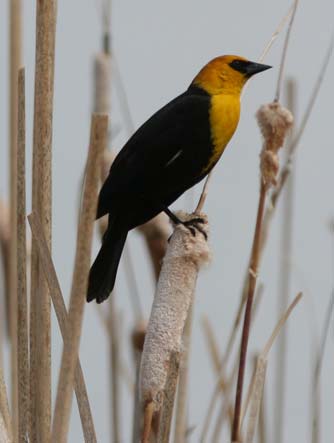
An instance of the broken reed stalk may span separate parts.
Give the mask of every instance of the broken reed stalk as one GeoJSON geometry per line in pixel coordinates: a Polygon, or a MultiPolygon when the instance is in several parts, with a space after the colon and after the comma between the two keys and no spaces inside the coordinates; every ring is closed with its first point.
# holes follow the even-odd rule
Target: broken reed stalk
{"type": "Polygon", "coordinates": [[[293,118],[290,112],[282,107],[278,102],[273,102],[269,104],[261,106],[257,114],[258,121],[264,140],[263,148],[261,154],[261,176],[260,193],[254,234],[251,255],[249,270],[247,298],[241,342],[240,353],[240,359],[235,404],[234,419],[233,423],[231,441],[234,442],[239,442],[239,432],[242,397],[245,370],[248,344],[250,330],[252,306],[260,262],[261,252],[261,246],[262,226],[266,197],[269,187],[276,184],[276,177],[279,167],[277,151],[282,147],[287,133],[291,127],[293,122],[293,118]]]}
{"type": "Polygon", "coordinates": [[[133,443],[138,443],[141,438],[142,417],[140,400],[139,396],[140,384],[140,366],[143,349],[145,338],[147,324],[141,321],[135,325],[132,334],[132,342],[133,354],[135,365],[135,371],[136,377],[135,382],[135,386],[133,414],[132,442],[133,443]]]}
{"type": "MultiPolygon", "coordinates": [[[[205,425],[202,432],[202,441],[204,441],[208,431],[211,417],[213,414],[215,403],[220,392],[222,395],[222,401],[220,410],[218,414],[214,428],[212,440],[215,442],[220,442],[220,435],[224,421],[228,419],[230,424],[230,428],[232,429],[233,421],[233,408],[231,404],[231,394],[238,368],[238,359],[236,358],[229,377],[226,376],[225,371],[226,366],[222,366],[219,370],[218,374],[218,380],[215,389],[207,414],[206,413],[205,425]]],[[[262,299],[263,291],[263,285],[259,285],[255,297],[252,316],[252,326],[255,320],[259,305],[262,299]]]]}
{"type": "MultiPolygon", "coordinates": [[[[47,244],[40,222],[35,214],[31,213],[28,217],[29,222],[33,238],[35,242],[38,256],[45,276],[47,280],[49,291],[55,311],[63,340],[65,341],[68,320],[66,308],[56,271],[47,244]]],[[[85,443],[97,443],[94,425],[89,401],[83,373],[79,358],[78,359],[75,374],[74,388],[78,405],[85,443]]]]}
{"type": "Polygon", "coordinates": [[[11,343],[11,403],[15,432],[17,428],[18,412],[17,359],[17,255],[17,240],[16,223],[17,217],[16,213],[17,203],[16,187],[17,177],[17,117],[18,89],[17,78],[22,56],[22,4],[21,0],[12,0],[9,4],[9,17],[10,21],[9,28],[9,80],[10,84],[9,105],[9,161],[10,163],[9,168],[10,172],[9,176],[10,182],[9,184],[10,196],[9,204],[10,208],[10,233],[9,256],[8,291],[5,295],[7,307],[7,313],[9,313],[7,326],[11,343]]]}
{"type": "Polygon", "coordinates": [[[313,375],[312,386],[312,443],[319,443],[321,440],[319,430],[320,402],[320,380],[323,361],[324,356],[330,328],[333,315],[334,307],[334,291],[331,295],[326,313],[326,317],[324,322],[323,327],[320,344],[316,358],[313,375]]]}
{"type": "MultiPolygon", "coordinates": [[[[302,297],[302,293],[299,293],[290,304],[287,310],[283,314],[276,325],[272,333],[259,356],[257,362],[255,376],[251,383],[249,388],[250,408],[245,443],[253,443],[261,402],[265,378],[268,359],[268,355],[278,335],[285,324],[291,313],[302,297]]],[[[244,415],[246,414],[248,408],[245,408],[244,415]]]]}
{"type": "Polygon", "coordinates": [[[9,435],[2,415],[0,413],[0,441],[3,443],[12,443],[12,440],[9,435]]]}
{"type": "Polygon", "coordinates": [[[202,325],[205,338],[207,343],[207,347],[210,357],[215,375],[219,375],[220,371],[220,360],[218,343],[216,338],[214,332],[212,325],[208,317],[204,314],[202,321],[202,325]]]}
{"type": "Polygon", "coordinates": [[[86,174],[83,198],[78,230],[76,254],[69,308],[67,326],[62,357],[52,432],[52,443],[63,443],[67,441],[72,400],[72,393],[75,371],[77,363],[84,308],[86,297],[93,231],[93,226],[96,214],[97,194],[102,155],[106,145],[108,126],[108,116],[101,114],[93,114],[91,124],[91,135],[86,170],[86,174]]]}
{"type": "Polygon", "coordinates": [[[30,418],[29,361],[28,320],[27,297],[27,290],[26,223],[26,200],[25,177],[25,68],[20,68],[18,75],[18,130],[17,153],[17,220],[16,224],[17,232],[16,236],[17,240],[17,313],[17,328],[18,341],[17,345],[18,349],[17,359],[18,375],[18,443],[24,443],[29,440],[30,430],[30,418]]]}
{"type": "MultiPolygon", "coordinates": [[[[49,249],[51,250],[52,206],[52,127],[54,83],[55,37],[57,4],[56,0],[38,1],[36,7],[36,44],[34,112],[33,143],[32,209],[39,217],[47,240],[49,249]]],[[[35,245],[32,243],[31,276],[30,316],[30,379],[31,401],[31,441],[48,442],[50,438],[51,418],[51,348],[50,299],[45,278],[41,274],[35,245]]]]}
{"type": "MultiPolygon", "coordinates": [[[[6,387],[3,374],[2,366],[0,366],[0,416],[3,420],[3,427],[6,431],[6,435],[8,435],[10,439],[10,441],[12,441],[13,435],[13,429],[11,417],[10,415],[8,399],[6,387]]],[[[1,438],[1,433],[0,436],[1,438]]]]}
{"type": "MultiPolygon", "coordinates": [[[[293,210],[294,183],[292,175],[286,185],[285,196],[282,209],[284,222],[281,229],[281,249],[279,271],[280,278],[278,285],[278,312],[283,312],[288,307],[291,279],[291,268],[290,264],[291,260],[292,248],[293,210]]],[[[288,326],[287,324],[277,342],[276,369],[276,394],[274,423],[274,443],[280,443],[283,439],[284,425],[283,427],[284,411],[287,361],[288,333],[288,326]]],[[[296,82],[292,79],[288,79],[286,83],[287,106],[295,118],[296,104],[296,82]]],[[[293,129],[287,142],[287,148],[293,136],[293,129]]],[[[289,151],[287,150],[285,156],[289,156],[289,151]]]]}
{"type": "MultiPolygon", "coordinates": [[[[163,394],[164,394],[161,410],[159,417],[159,429],[157,438],[157,442],[162,443],[169,443],[169,439],[172,419],[173,414],[174,402],[178,377],[179,372],[180,360],[180,352],[172,351],[170,355],[168,371],[167,375],[163,394]]],[[[182,440],[184,443],[185,435],[184,433],[182,440]]]]}
{"type": "Polygon", "coordinates": [[[276,90],[274,101],[274,102],[278,102],[279,101],[282,84],[283,80],[283,76],[285,67],[287,52],[290,40],[291,31],[293,26],[295,16],[299,0],[294,0],[294,3],[292,12],[287,31],[283,49],[282,54],[281,60],[279,68],[279,73],[276,90]]]}
{"type": "Polygon", "coordinates": [[[4,311],[4,319],[6,319],[8,334],[9,336],[9,326],[8,322],[10,321],[9,308],[9,285],[10,253],[11,236],[10,219],[10,209],[7,202],[0,198],[0,249],[2,261],[4,282],[4,287],[5,301],[6,305],[4,311]]]}
{"type": "Polygon", "coordinates": [[[115,304],[115,296],[113,295],[109,301],[109,339],[110,353],[109,357],[110,361],[111,379],[111,400],[112,422],[112,441],[117,442],[122,440],[120,437],[121,410],[120,381],[121,377],[120,358],[119,321],[115,304]]]}
{"type": "MultiPolygon", "coordinates": [[[[143,434],[142,441],[147,443],[153,414],[159,414],[164,400],[166,382],[173,352],[179,353],[181,349],[182,335],[190,306],[193,301],[193,295],[199,269],[209,259],[209,250],[208,245],[202,234],[196,231],[195,238],[188,229],[182,225],[177,225],[171,238],[163,263],[148,325],[142,358],[140,377],[140,386],[141,400],[146,419],[143,434]]],[[[181,219],[190,220],[194,215],[180,214],[181,219]]],[[[202,226],[207,234],[208,228],[206,216],[200,215],[206,221],[202,226]]]]}
{"type": "Polygon", "coordinates": [[[193,316],[193,304],[191,304],[188,313],[182,337],[182,352],[180,358],[180,363],[178,384],[176,400],[175,426],[174,429],[174,443],[184,443],[188,427],[187,419],[188,407],[188,398],[189,376],[189,367],[190,351],[193,316]]]}
{"type": "MultiPolygon", "coordinates": [[[[112,435],[112,441],[121,441],[120,432],[120,416],[121,406],[119,390],[120,386],[119,347],[119,337],[116,311],[115,294],[113,296],[109,302],[109,307],[108,320],[109,325],[108,329],[109,347],[110,375],[111,386],[110,393],[110,403],[112,415],[112,425],[111,429],[112,435]]],[[[108,44],[104,52],[100,53],[95,56],[94,69],[95,102],[94,107],[94,112],[104,113],[110,116],[111,108],[111,58],[110,49],[108,44]]],[[[108,175],[111,164],[115,156],[108,150],[108,146],[106,145],[101,166],[101,178],[103,183],[108,175]]],[[[100,224],[101,235],[105,233],[108,216],[105,216],[100,224]]],[[[105,34],[109,43],[109,31],[106,27],[105,34]]]]}

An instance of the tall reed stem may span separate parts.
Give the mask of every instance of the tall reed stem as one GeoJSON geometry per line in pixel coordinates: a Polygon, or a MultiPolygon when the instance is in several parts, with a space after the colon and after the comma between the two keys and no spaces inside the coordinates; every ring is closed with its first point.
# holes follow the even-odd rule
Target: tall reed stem
{"type": "Polygon", "coordinates": [[[16,228],[17,216],[16,212],[17,208],[17,190],[16,188],[17,178],[17,105],[18,89],[17,78],[22,56],[22,5],[21,0],[10,0],[9,5],[10,22],[9,29],[9,42],[10,46],[9,51],[9,73],[10,91],[9,100],[10,116],[9,121],[10,137],[9,141],[10,177],[10,227],[9,260],[8,289],[6,296],[8,319],[8,329],[11,342],[11,387],[12,409],[14,425],[14,429],[17,429],[18,394],[17,377],[17,275],[17,235],[16,228]]]}
{"type": "Polygon", "coordinates": [[[241,409],[243,386],[247,353],[248,343],[251,321],[251,314],[255,288],[256,286],[260,255],[260,251],[261,229],[262,225],[266,194],[266,188],[262,179],[261,181],[260,194],[257,213],[250,264],[249,271],[249,279],[248,292],[244,320],[244,324],[241,342],[240,357],[237,386],[235,404],[235,409],[232,430],[232,442],[239,442],[239,430],[241,409]]]}
{"type": "Polygon", "coordinates": [[[18,279],[17,283],[18,305],[17,317],[18,321],[18,382],[18,439],[19,443],[25,443],[30,434],[30,415],[29,392],[29,358],[28,325],[27,293],[26,242],[26,200],[25,177],[25,70],[23,68],[19,70],[18,83],[18,122],[17,165],[17,270],[18,279]]]}
{"type": "MultiPolygon", "coordinates": [[[[32,209],[39,217],[47,240],[49,249],[51,250],[52,206],[52,188],[51,184],[52,166],[52,127],[54,83],[55,37],[57,0],[52,0],[38,1],[36,11],[36,49],[35,72],[34,120],[33,137],[33,172],[32,195],[32,209]]],[[[40,266],[36,252],[36,248],[33,241],[32,246],[30,320],[30,380],[31,396],[32,430],[31,440],[40,443],[47,443],[50,439],[51,417],[51,346],[50,299],[45,278],[40,271],[40,266]]]]}
{"type": "Polygon", "coordinates": [[[77,366],[78,354],[85,302],[87,289],[93,231],[93,226],[96,214],[97,194],[102,155],[106,145],[108,125],[108,116],[103,114],[93,114],[91,125],[91,135],[89,151],[87,160],[85,186],[78,230],[76,255],[68,316],[67,329],[65,336],[55,409],[52,436],[52,443],[66,443],[68,435],[75,370],[77,366]]]}

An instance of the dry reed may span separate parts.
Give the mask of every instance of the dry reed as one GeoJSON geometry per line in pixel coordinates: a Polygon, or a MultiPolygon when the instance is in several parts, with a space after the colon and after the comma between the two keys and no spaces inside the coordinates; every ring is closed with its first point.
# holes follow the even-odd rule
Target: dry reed
{"type": "MultiPolygon", "coordinates": [[[[36,45],[35,78],[34,116],[33,139],[33,167],[32,190],[32,209],[39,216],[50,249],[51,249],[52,205],[52,168],[51,164],[52,156],[52,146],[54,75],[56,16],[56,0],[51,0],[47,2],[37,2],[36,13],[36,45]]],[[[46,443],[50,440],[51,420],[51,346],[50,315],[50,300],[45,279],[41,274],[35,247],[32,243],[31,287],[30,304],[30,378],[32,431],[31,436],[32,441],[46,443]]]]}
{"type": "Polygon", "coordinates": [[[102,155],[106,145],[108,125],[108,116],[101,114],[93,114],[91,125],[91,137],[87,161],[85,185],[78,230],[76,255],[68,316],[67,329],[65,337],[57,394],[52,433],[52,442],[65,443],[67,438],[72,400],[72,393],[75,371],[77,362],[83,316],[88,280],[88,275],[90,264],[90,256],[94,223],[96,211],[98,182],[102,155]]]}
{"type": "Polygon", "coordinates": [[[30,412],[29,367],[28,314],[27,289],[26,224],[26,194],[25,183],[26,179],[25,172],[25,70],[23,68],[19,70],[18,81],[18,130],[17,153],[17,220],[16,224],[17,232],[16,236],[17,240],[17,312],[18,360],[17,364],[18,368],[18,442],[24,443],[29,440],[30,430],[30,412]]]}
{"type": "Polygon", "coordinates": [[[16,212],[17,208],[17,191],[16,187],[17,177],[17,117],[18,89],[17,78],[22,56],[22,4],[21,0],[14,0],[9,3],[9,17],[10,21],[9,26],[9,84],[10,93],[9,98],[9,140],[10,182],[9,191],[10,223],[9,264],[7,277],[8,287],[8,292],[5,293],[5,298],[9,315],[7,319],[8,330],[11,342],[11,392],[14,427],[16,432],[18,419],[18,389],[17,380],[18,376],[17,357],[17,250],[17,233],[16,228],[17,216],[16,212]]]}
{"type": "Polygon", "coordinates": [[[176,402],[174,436],[174,443],[183,443],[186,437],[188,426],[187,418],[188,416],[188,397],[189,383],[190,349],[194,308],[192,304],[189,309],[182,337],[182,352],[180,358],[179,375],[176,402]]]}
{"type": "Polygon", "coordinates": [[[3,422],[3,429],[5,430],[1,431],[6,434],[11,440],[13,437],[13,427],[9,409],[8,397],[2,369],[2,366],[0,366],[0,418],[2,418],[3,422]]]}
{"type": "MultiPolygon", "coordinates": [[[[291,280],[291,269],[290,265],[292,252],[292,233],[294,209],[294,204],[293,200],[294,196],[294,181],[292,175],[286,185],[285,196],[282,209],[284,223],[282,223],[281,238],[281,250],[279,275],[283,276],[279,279],[278,294],[278,311],[281,312],[288,306],[291,280]]],[[[276,360],[277,374],[275,399],[276,405],[275,409],[274,442],[281,443],[284,429],[283,423],[283,419],[285,396],[287,358],[288,336],[288,325],[286,325],[282,332],[277,344],[277,355],[276,360]]],[[[296,84],[294,80],[288,79],[286,83],[287,106],[291,111],[296,119],[296,84]]],[[[289,156],[289,143],[293,137],[293,129],[287,141],[287,148],[285,152],[285,156],[289,156]]]]}
{"type": "MultiPolygon", "coordinates": [[[[61,333],[64,341],[66,335],[68,318],[65,304],[55,268],[48,248],[46,239],[43,233],[40,222],[34,214],[30,214],[28,218],[32,233],[33,238],[35,242],[38,256],[45,276],[48,284],[50,294],[56,314],[61,333]]],[[[96,438],[93,420],[83,373],[79,358],[78,360],[75,375],[74,389],[76,394],[85,443],[96,443],[96,438]]]]}

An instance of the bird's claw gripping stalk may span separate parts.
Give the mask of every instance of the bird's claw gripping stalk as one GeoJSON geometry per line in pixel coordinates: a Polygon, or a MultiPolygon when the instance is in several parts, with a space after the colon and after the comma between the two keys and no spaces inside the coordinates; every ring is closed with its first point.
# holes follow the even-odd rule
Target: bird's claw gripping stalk
{"type": "Polygon", "coordinates": [[[193,236],[195,237],[196,235],[196,230],[201,233],[204,237],[207,242],[208,237],[206,232],[198,225],[203,224],[205,224],[205,220],[203,218],[197,217],[190,220],[181,222],[184,226],[188,228],[193,236]]]}

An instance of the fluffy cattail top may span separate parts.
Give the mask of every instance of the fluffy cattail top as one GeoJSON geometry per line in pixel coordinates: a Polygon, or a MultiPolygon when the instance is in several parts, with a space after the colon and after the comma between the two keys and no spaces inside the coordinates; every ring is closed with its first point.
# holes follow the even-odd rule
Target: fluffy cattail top
{"type": "Polygon", "coordinates": [[[273,185],[276,185],[276,178],[279,167],[278,151],[284,143],[285,138],[293,123],[293,117],[290,111],[282,106],[279,102],[274,102],[260,106],[256,115],[259,126],[264,139],[263,148],[260,155],[261,159],[261,174],[264,185],[268,188],[273,185]]]}

